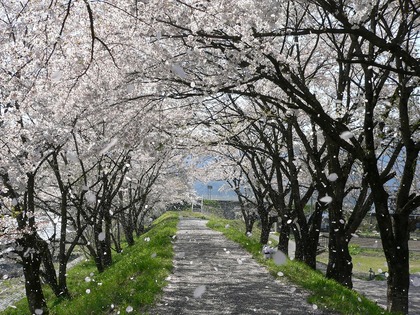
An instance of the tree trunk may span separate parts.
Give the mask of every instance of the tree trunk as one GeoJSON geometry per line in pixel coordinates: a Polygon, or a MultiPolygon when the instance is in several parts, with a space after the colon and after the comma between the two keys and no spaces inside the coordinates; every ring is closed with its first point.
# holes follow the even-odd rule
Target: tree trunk
{"type": "Polygon", "coordinates": [[[319,238],[319,232],[317,233],[309,233],[308,239],[306,243],[304,257],[304,262],[310,267],[315,270],[316,268],[316,259],[318,246],[319,238]]]}
{"type": "Polygon", "coordinates": [[[409,251],[400,248],[399,253],[400,256],[397,260],[396,258],[394,263],[388,265],[389,269],[388,271],[389,275],[387,279],[387,283],[388,285],[387,289],[388,309],[392,312],[399,312],[403,314],[408,314],[408,296],[410,279],[409,270],[409,251]]]}
{"type": "Polygon", "coordinates": [[[112,223],[111,221],[111,217],[109,213],[109,212],[108,208],[105,213],[104,219],[105,223],[105,241],[101,242],[103,253],[103,259],[105,268],[106,268],[112,265],[112,261],[111,242],[111,227],[112,223]]]}
{"type": "Polygon", "coordinates": [[[67,285],[67,266],[68,258],[66,250],[67,233],[66,229],[67,229],[68,218],[67,207],[67,201],[68,187],[60,184],[60,188],[62,192],[61,211],[60,239],[59,242],[59,258],[58,256],[59,264],[59,277],[58,281],[59,289],[59,295],[66,298],[70,298],[70,294],[67,285]]]}
{"type": "Polygon", "coordinates": [[[269,239],[270,228],[271,228],[268,216],[266,215],[261,215],[260,213],[261,227],[260,244],[264,245],[268,243],[269,239]]]}
{"type": "Polygon", "coordinates": [[[344,233],[341,228],[337,231],[332,224],[330,228],[329,249],[329,259],[328,263],[326,276],[351,289],[353,287],[352,282],[352,268],[353,270],[352,258],[349,252],[348,241],[344,233]]]}
{"type": "MultiPolygon", "coordinates": [[[[37,241],[37,236],[35,228],[35,204],[34,200],[35,184],[35,175],[27,172],[27,190],[25,194],[25,205],[24,210],[21,211],[17,217],[18,224],[20,229],[30,229],[31,233],[29,234],[24,233],[22,239],[18,240],[18,244],[24,249],[18,253],[22,260],[24,277],[25,277],[25,289],[29,307],[31,314],[35,314],[35,312],[41,310],[44,315],[49,313],[46,303],[41,284],[40,267],[42,259],[41,254],[42,251],[37,241]]],[[[17,210],[21,210],[18,207],[17,210]]]]}
{"type": "Polygon", "coordinates": [[[281,222],[279,238],[278,249],[286,255],[289,255],[288,249],[290,233],[290,227],[287,223],[287,216],[286,218],[282,218],[281,222]]]}
{"type": "Polygon", "coordinates": [[[318,201],[315,206],[315,210],[308,222],[309,229],[308,238],[307,244],[305,252],[305,263],[312,268],[316,270],[316,258],[318,249],[320,230],[322,219],[323,208],[318,201]]]}
{"type": "Polygon", "coordinates": [[[145,229],[144,225],[141,223],[140,223],[136,225],[135,229],[136,235],[137,237],[143,234],[145,230],[145,229]]]}
{"type": "Polygon", "coordinates": [[[297,260],[303,262],[304,262],[305,242],[302,237],[301,231],[296,228],[293,228],[293,233],[295,241],[296,246],[295,247],[295,260],[297,260]]]}
{"type": "Polygon", "coordinates": [[[134,235],[134,229],[132,227],[128,228],[127,226],[127,230],[125,227],[124,229],[124,233],[126,240],[128,244],[128,246],[133,246],[135,242],[134,243],[134,238],[133,233],[134,235]]]}
{"type": "Polygon", "coordinates": [[[245,223],[245,227],[246,229],[245,234],[248,235],[248,233],[252,233],[253,227],[256,220],[256,216],[252,213],[253,214],[246,215],[243,211],[243,215],[245,223]]]}
{"type": "Polygon", "coordinates": [[[134,241],[134,225],[130,217],[127,220],[125,217],[123,212],[120,217],[121,219],[121,223],[123,230],[124,235],[126,240],[128,244],[128,246],[133,246],[135,242],[134,241]]]}
{"type": "Polygon", "coordinates": [[[395,241],[393,247],[394,254],[388,259],[388,271],[389,275],[387,280],[388,284],[387,296],[388,300],[388,309],[392,312],[400,312],[404,314],[408,314],[408,295],[410,283],[409,264],[409,249],[408,245],[409,235],[409,217],[403,214],[394,214],[394,221],[395,241]]]}
{"type": "Polygon", "coordinates": [[[115,233],[111,233],[112,242],[113,242],[115,247],[115,251],[118,253],[121,253],[122,251],[122,250],[121,244],[119,240],[118,233],[116,237],[114,234],[115,233]]]}
{"type": "Polygon", "coordinates": [[[42,288],[40,274],[40,269],[41,259],[40,254],[36,252],[34,236],[30,235],[25,237],[26,238],[25,242],[26,244],[24,252],[21,253],[21,257],[23,265],[23,272],[25,279],[25,289],[29,307],[31,314],[35,314],[36,310],[41,310],[44,312],[41,314],[49,314],[42,288]]]}
{"type": "MultiPolygon", "coordinates": [[[[55,296],[69,298],[70,296],[66,283],[66,277],[61,276],[57,280],[56,270],[53,262],[53,258],[50,250],[47,243],[45,241],[38,237],[38,242],[42,258],[42,263],[45,269],[40,271],[40,272],[44,280],[51,288],[55,295],[55,296]]],[[[65,276],[65,271],[60,270],[59,275],[60,276],[62,272],[65,276]]],[[[60,268],[62,269],[60,264],[60,268]]]]}
{"type": "Polygon", "coordinates": [[[389,212],[388,205],[389,194],[385,191],[379,176],[372,172],[368,178],[374,199],[377,220],[384,252],[388,265],[389,271],[387,294],[388,311],[399,312],[403,314],[408,314],[408,302],[409,278],[409,267],[408,258],[409,254],[408,247],[409,232],[408,225],[408,215],[404,214],[398,214],[398,209],[395,209],[395,213],[393,219],[389,212]],[[395,235],[391,232],[395,231],[395,235]]]}

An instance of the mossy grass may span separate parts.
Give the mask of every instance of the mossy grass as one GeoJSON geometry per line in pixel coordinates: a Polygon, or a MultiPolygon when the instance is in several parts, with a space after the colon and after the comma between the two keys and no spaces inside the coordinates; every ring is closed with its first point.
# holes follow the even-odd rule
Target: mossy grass
{"type": "Polygon", "coordinates": [[[243,222],[239,220],[226,220],[215,217],[211,217],[208,226],[223,233],[226,237],[238,243],[245,249],[260,263],[266,266],[272,275],[276,277],[285,277],[285,280],[309,290],[310,294],[308,302],[320,308],[343,314],[368,314],[372,315],[381,314],[392,314],[383,309],[370,300],[352,290],[347,289],[336,282],[326,278],[319,272],[313,270],[304,264],[296,261],[288,260],[286,264],[276,265],[272,259],[265,259],[261,252],[261,244],[259,244],[258,233],[254,233],[250,238],[245,235],[245,228],[243,222]]]}
{"type": "MultiPolygon", "coordinates": [[[[115,314],[120,313],[125,314],[127,309],[133,309],[133,314],[139,314],[146,311],[147,307],[153,304],[165,285],[165,280],[171,271],[173,254],[172,245],[172,237],[175,233],[178,220],[178,213],[168,212],[156,220],[149,231],[138,238],[132,247],[125,246],[123,252],[118,254],[113,254],[114,263],[103,273],[97,273],[94,263],[90,261],[84,261],[68,271],[68,286],[73,296],[70,300],[56,298],[49,289],[45,286],[45,294],[51,314],[55,315],[68,314],[115,314]]],[[[0,314],[29,314],[26,298],[15,304],[16,309],[10,307],[0,314]]]]}

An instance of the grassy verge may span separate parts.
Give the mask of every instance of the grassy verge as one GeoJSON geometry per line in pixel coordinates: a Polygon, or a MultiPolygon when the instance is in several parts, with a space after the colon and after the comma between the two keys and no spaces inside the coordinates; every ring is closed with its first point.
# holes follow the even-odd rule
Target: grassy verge
{"type": "Polygon", "coordinates": [[[372,315],[381,314],[391,314],[378,306],[373,302],[354,291],[348,289],[331,280],[325,278],[321,273],[314,271],[305,265],[295,261],[287,261],[287,263],[282,265],[277,265],[271,260],[266,260],[261,253],[261,247],[256,236],[249,237],[245,236],[245,229],[241,221],[235,221],[216,218],[211,218],[208,224],[210,228],[220,231],[228,238],[238,243],[249,252],[260,263],[266,266],[273,275],[277,277],[285,277],[294,283],[310,291],[310,296],[308,302],[316,305],[320,308],[326,309],[344,314],[368,314],[372,315]]]}
{"type": "MultiPolygon", "coordinates": [[[[374,249],[362,248],[357,245],[350,245],[351,255],[352,255],[353,269],[354,274],[361,278],[368,278],[370,267],[377,274],[384,272],[388,269],[385,256],[382,249],[374,249]]],[[[410,273],[414,274],[415,273],[420,272],[420,252],[410,252],[410,273]]],[[[328,253],[323,253],[316,258],[321,262],[326,263],[328,262],[328,253]]]]}
{"type": "MultiPolygon", "coordinates": [[[[55,298],[49,288],[45,287],[45,293],[50,309],[50,314],[123,314],[130,312],[137,314],[144,312],[146,307],[152,304],[166,283],[165,279],[169,274],[172,267],[173,250],[172,249],[171,236],[175,234],[178,217],[176,213],[168,212],[155,221],[150,231],[138,238],[134,246],[130,247],[125,247],[122,253],[113,255],[114,263],[105,272],[98,274],[93,262],[87,260],[68,271],[68,285],[73,296],[71,300],[67,300],[55,298]]],[[[1,313],[2,315],[17,314],[29,314],[26,298],[15,304],[16,309],[10,307],[1,313]]]]}

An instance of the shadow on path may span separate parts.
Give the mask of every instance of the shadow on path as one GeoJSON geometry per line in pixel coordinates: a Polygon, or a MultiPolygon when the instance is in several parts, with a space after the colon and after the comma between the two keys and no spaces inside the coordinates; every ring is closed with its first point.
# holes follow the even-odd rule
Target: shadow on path
{"type": "Polygon", "coordinates": [[[277,281],[269,274],[267,270],[254,261],[250,255],[237,244],[228,240],[219,232],[214,231],[206,227],[206,221],[202,220],[182,218],[179,223],[176,241],[174,245],[175,256],[174,263],[174,272],[168,279],[169,284],[164,290],[163,297],[155,307],[148,312],[152,314],[207,314],[239,314],[243,315],[252,314],[278,315],[295,314],[333,314],[319,309],[315,305],[309,304],[306,300],[308,294],[302,289],[287,283],[286,278],[281,281],[277,281]]]}

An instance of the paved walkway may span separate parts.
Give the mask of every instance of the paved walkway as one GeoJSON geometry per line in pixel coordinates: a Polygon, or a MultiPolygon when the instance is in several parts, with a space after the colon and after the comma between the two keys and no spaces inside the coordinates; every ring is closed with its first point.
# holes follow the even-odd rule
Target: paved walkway
{"type": "MultiPolygon", "coordinates": [[[[353,289],[362,294],[384,308],[386,308],[387,302],[386,293],[387,295],[387,285],[386,281],[377,281],[379,280],[366,281],[355,278],[353,278],[353,289]]],[[[411,285],[409,292],[409,315],[420,315],[420,286],[411,285]]],[[[419,275],[413,275],[410,279],[414,279],[419,277],[419,275]]]]}
{"type": "Polygon", "coordinates": [[[153,315],[168,314],[180,315],[187,314],[199,315],[234,314],[242,315],[255,314],[274,315],[301,314],[334,314],[326,311],[322,311],[315,305],[309,304],[306,300],[308,294],[302,289],[287,283],[286,279],[281,278],[282,281],[275,280],[266,270],[253,260],[251,256],[237,244],[228,240],[220,233],[206,227],[206,221],[202,220],[184,218],[180,220],[177,235],[177,240],[174,245],[175,257],[173,274],[168,278],[169,284],[164,290],[163,297],[156,307],[148,312],[153,315]]]}

